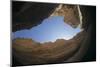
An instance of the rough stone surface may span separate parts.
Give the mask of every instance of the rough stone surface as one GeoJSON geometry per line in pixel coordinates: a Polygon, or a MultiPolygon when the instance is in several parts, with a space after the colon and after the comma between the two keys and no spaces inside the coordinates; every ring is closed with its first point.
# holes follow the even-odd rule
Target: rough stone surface
{"type": "Polygon", "coordinates": [[[70,25],[75,28],[80,24],[79,12],[78,11],[77,5],[64,5],[60,4],[51,15],[52,16],[64,16],[64,19],[65,23],[69,24],[70,25]]]}
{"type": "Polygon", "coordinates": [[[86,34],[82,32],[78,34],[72,39],[68,40],[60,39],[58,39],[54,42],[48,42],[41,44],[42,43],[38,43],[34,41],[31,40],[33,39],[27,39],[19,38],[14,40],[12,46],[13,44],[13,50],[14,56],[18,59],[20,60],[18,61],[24,65],[31,64],[41,64],[52,63],[63,62],[63,61],[68,59],[70,57],[77,51],[80,46],[80,44],[82,41],[85,35],[86,34]]]}
{"type": "MultiPolygon", "coordinates": [[[[76,46],[73,47],[77,47],[77,46],[78,45],[79,45],[82,47],[78,47],[79,49],[80,50],[74,51],[75,50],[76,50],[76,48],[73,50],[72,49],[72,53],[67,52],[65,50],[66,50],[65,47],[66,46],[67,49],[68,47],[68,45],[64,45],[65,44],[61,45],[59,42],[59,45],[54,47],[53,45],[50,46],[46,44],[52,44],[50,43],[52,42],[48,43],[44,43],[47,45],[44,46],[43,44],[41,47],[40,43],[38,43],[40,45],[32,45],[33,43],[32,40],[28,40],[30,41],[29,43],[31,44],[27,45],[26,40],[23,41],[24,44],[22,44],[19,39],[17,43],[15,41],[11,44],[13,45],[12,48],[13,60],[12,58],[13,62],[13,65],[25,65],[30,64],[34,62],[34,64],[36,64],[34,60],[32,61],[31,62],[32,57],[34,57],[37,63],[38,62],[40,65],[42,61],[45,56],[43,53],[41,55],[41,51],[43,51],[46,53],[46,51],[45,51],[44,50],[48,50],[47,51],[48,52],[49,49],[51,51],[51,55],[48,54],[47,52],[46,57],[47,56],[49,55],[49,58],[52,54],[53,55],[53,53],[52,49],[54,48],[50,49],[49,47],[53,47],[56,48],[58,51],[57,51],[53,52],[56,53],[57,52],[57,56],[52,56],[51,58],[55,58],[55,59],[54,60],[50,59],[48,60],[50,61],[44,60],[43,64],[44,63],[48,63],[52,61],[58,61],[58,57],[60,57],[59,60],[60,61],[64,61],[61,58],[63,57],[65,60],[64,56],[66,53],[67,59],[72,59],[71,60],[67,62],[74,62],[78,60],[79,61],[83,61],[87,60],[90,61],[90,60],[92,61],[96,59],[95,53],[96,51],[96,26],[95,28],[96,24],[96,9],[94,5],[93,7],[87,6],[80,6],[83,18],[82,22],[83,20],[82,28],[84,28],[85,33],[89,34],[85,36],[87,38],[84,38],[85,41],[80,43],[81,44],[74,44],[72,45],[76,45],[76,46]],[[60,55],[58,49],[62,49],[60,48],[64,48],[61,52],[64,51],[66,52],[62,53],[62,55],[60,55]],[[35,49],[31,49],[29,48],[34,48],[35,47],[39,47],[35,49]],[[34,52],[35,54],[35,56],[31,54],[34,52]],[[41,49],[46,47],[48,49],[41,49]],[[87,41],[91,41],[89,44],[87,41]],[[85,47],[82,46],[81,45],[82,43],[85,47]],[[73,52],[76,54],[74,55],[73,56],[73,52]],[[28,59],[27,58],[28,56],[30,58],[28,59]],[[16,44],[19,45],[17,47],[16,44]],[[30,47],[30,46],[34,46],[34,47],[30,47]],[[25,50],[25,49],[29,49],[29,50],[25,50]],[[36,52],[40,52],[40,54],[38,53],[36,52]],[[24,61],[25,63],[21,62],[24,61]],[[88,50],[88,51],[86,50],[87,48],[88,50]],[[80,51],[80,53],[77,52],[80,51]],[[37,60],[40,59],[40,61],[37,60]],[[83,53],[84,51],[84,55],[83,53]],[[85,53],[86,51],[86,55],[85,53]],[[55,57],[57,57],[56,59],[55,57]],[[90,44],[90,47],[89,45],[90,44]],[[21,59],[18,59],[19,58],[21,59]],[[26,61],[25,59],[26,58],[26,61]],[[27,62],[28,61],[28,64],[27,62]]],[[[43,6],[43,4],[39,3],[44,7],[37,6],[40,4],[34,3],[36,4],[29,3],[33,5],[31,5],[25,9],[24,6],[26,7],[25,5],[22,7],[16,10],[15,9],[13,10],[12,25],[12,30],[13,32],[23,29],[28,29],[39,24],[40,24],[40,23],[43,19],[48,17],[53,13],[55,9],[58,5],[59,4],[53,5],[55,4],[48,5],[48,4],[43,6]],[[20,9],[24,8],[23,9],[23,10],[20,9]],[[35,17],[34,19],[32,18],[35,17]]],[[[75,18],[74,18],[76,14],[77,15],[78,15],[77,13],[74,15],[74,11],[71,11],[75,8],[73,7],[69,7],[69,9],[68,13],[73,13],[71,14],[69,14],[70,18],[68,17],[66,17],[69,21],[73,21],[70,23],[72,23],[76,25],[80,22],[74,23],[73,22],[74,21],[78,21],[78,16],[75,18]],[[73,20],[70,20],[73,18],[75,19],[73,20]],[[71,15],[73,16],[72,18],[71,15]]],[[[64,10],[61,12],[64,14],[66,12],[63,12],[64,11],[67,11],[65,10],[64,10]]],[[[63,43],[65,43],[65,41],[60,41],[63,43]]],[[[77,37],[73,38],[77,40],[77,37]]],[[[38,44],[37,43],[33,42],[35,43],[33,44],[38,44]]],[[[70,46],[69,46],[70,48],[72,47],[70,46]]],[[[62,7],[65,8],[67,7],[62,7]]],[[[15,8],[14,6],[13,8],[15,8]]],[[[67,14],[65,15],[67,16],[67,14]]],[[[81,37],[80,35],[79,37],[81,37]]],[[[83,35],[82,36],[83,38],[83,35]]]]}

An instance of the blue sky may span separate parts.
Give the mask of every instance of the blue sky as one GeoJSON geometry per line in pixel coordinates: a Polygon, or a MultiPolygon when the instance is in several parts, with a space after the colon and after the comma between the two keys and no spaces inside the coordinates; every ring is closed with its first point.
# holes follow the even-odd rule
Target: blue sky
{"type": "Polygon", "coordinates": [[[18,37],[23,38],[31,38],[35,41],[43,43],[44,42],[52,41],[53,42],[57,40],[55,39],[66,39],[66,40],[70,39],[82,30],[78,27],[77,28],[73,28],[62,20],[64,20],[64,17],[62,16],[53,16],[48,18],[47,18],[43,20],[41,24],[31,28],[32,29],[27,29],[14,32],[13,35],[14,37],[12,38],[20,38],[18,37]]]}

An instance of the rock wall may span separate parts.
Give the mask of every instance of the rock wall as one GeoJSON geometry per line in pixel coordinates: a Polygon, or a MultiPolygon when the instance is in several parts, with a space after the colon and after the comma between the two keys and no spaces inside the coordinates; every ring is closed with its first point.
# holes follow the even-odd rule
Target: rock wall
{"type": "MultiPolygon", "coordinates": [[[[16,9],[15,8],[16,6],[13,7],[12,10],[13,8],[12,19],[12,30],[13,32],[23,29],[28,29],[39,24],[40,24],[43,19],[48,17],[50,16],[59,15],[63,15],[65,17],[64,21],[73,26],[74,27],[75,27],[80,23],[79,14],[77,11],[77,7],[74,5],[68,5],[70,6],[56,4],[52,4],[46,3],[47,4],[41,3],[26,3],[26,2],[22,4],[20,4],[17,2],[16,2],[18,6],[18,3],[20,8],[16,9]],[[57,10],[57,6],[59,7],[57,10]]],[[[70,57],[65,58],[63,61],[67,62],[84,61],[94,61],[96,57],[96,43],[95,45],[96,41],[96,7],[94,6],[79,6],[82,13],[82,18],[83,16],[82,23],[82,27],[84,30],[85,35],[83,40],[84,41],[79,44],[76,44],[81,46],[77,48],[79,49],[73,53],[72,53],[70,57]]],[[[20,63],[25,59],[21,59],[21,61],[16,59],[16,56],[17,56],[17,59],[18,58],[17,54],[18,56],[19,52],[18,54],[15,52],[17,52],[15,48],[16,48],[18,47],[14,47],[12,51],[13,57],[13,65],[27,65],[27,62],[26,61],[30,61],[30,63],[32,62],[28,59],[26,59],[25,63],[20,63]]],[[[20,56],[18,57],[20,57],[24,55],[29,56],[31,56],[26,54],[28,53],[25,53],[20,56]]],[[[16,5],[14,1],[13,4],[14,5],[16,5]]],[[[78,35],[80,37],[84,35],[78,35]]],[[[40,63],[42,61],[36,61],[40,63]]],[[[61,61],[61,58],[58,60],[61,61]]],[[[51,61],[50,62],[48,61],[47,63],[50,63],[51,61]]],[[[78,39],[77,37],[74,38],[78,39]]],[[[57,47],[61,48],[58,46],[57,46],[57,47]]],[[[57,58],[56,61],[58,61],[57,58]]],[[[65,49],[63,46],[62,47],[65,49]]],[[[64,55],[67,56],[69,55],[64,55]]],[[[64,56],[62,57],[64,58],[64,56]]],[[[53,60],[52,62],[54,62],[53,60]]],[[[31,57],[30,58],[31,60],[31,57]]]]}
{"type": "Polygon", "coordinates": [[[75,28],[80,24],[80,18],[78,9],[77,5],[68,5],[60,4],[54,11],[50,16],[64,16],[64,19],[65,23],[69,24],[70,25],[75,28]]]}
{"type": "Polygon", "coordinates": [[[48,17],[58,5],[58,4],[43,3],[38,3],[34,2],[36,3],[29,2],[25,2],[13,1],[12,4],[13,5],[12,8],[13,12],[12,10],[12,31],[14,32],[18,30],[26,29],[30,29],[30,28],[39,24],[40,24],[43,19],[48,17]]]}

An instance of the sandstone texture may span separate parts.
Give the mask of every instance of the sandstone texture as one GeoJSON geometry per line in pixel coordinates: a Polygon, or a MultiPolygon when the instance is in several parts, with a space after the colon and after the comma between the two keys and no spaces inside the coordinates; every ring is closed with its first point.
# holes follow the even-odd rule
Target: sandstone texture
{"type": "Polygon", "coordinates": [[[84,35],[81,31],[81,33],[77,34],[78,35],[73,38],[74,39],[66,40],[62,39],[58,39],[54,42],[50,42],[42,43],[43,44],[33,41],[32,39],[28,39],[18,38],[14,40],[12,44],[13,52],[14,56],[18,59],[19,59],[19,62],[23,64],[43,64],[50,63],[63,62],[63,61],[68,59],[70,57],[77,51],[80,46],[80,44],[84,38],[85,32],[84,35]]]}

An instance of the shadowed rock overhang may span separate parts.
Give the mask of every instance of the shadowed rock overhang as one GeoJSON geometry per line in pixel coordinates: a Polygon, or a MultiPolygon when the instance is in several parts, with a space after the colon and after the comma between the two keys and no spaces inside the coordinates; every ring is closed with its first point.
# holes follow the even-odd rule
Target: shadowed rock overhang
{"type": "Polygon", "coordinates": [[[46,4],[42,3],[35,3],[27,2],[29,3],[24,2],[20,3],[15,1],[16,2],[13,2],[14,7],[13,5],[12,10],[13,10],[12,17],[13,15],[12,20],[12,30],[13,32],[18,30],[25,29],[30,29],[32,27],[37,25],[41,23],[41,21],[44,21],[42,20],[50,16],[64,16],[64,21],[70,25],[75,28],[78,26],[80,26],[81,28],[82,24],[82,15],[80,9],[78,5],[68,5],[62,4],[64,5],[60,4],[58,4],[44,3],[46,4]],[[18,8],[19,7],[21,8],[18,8]]]}

